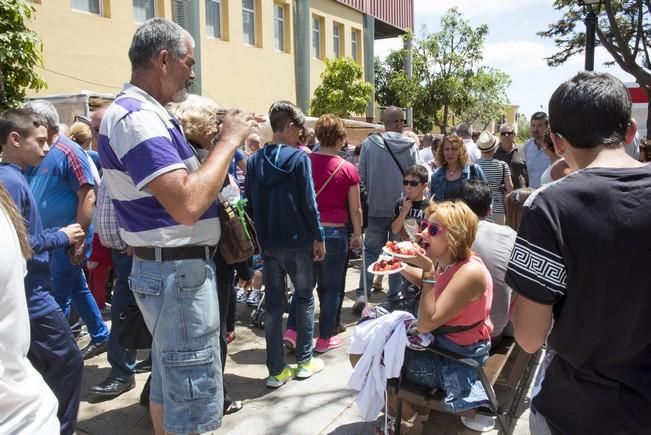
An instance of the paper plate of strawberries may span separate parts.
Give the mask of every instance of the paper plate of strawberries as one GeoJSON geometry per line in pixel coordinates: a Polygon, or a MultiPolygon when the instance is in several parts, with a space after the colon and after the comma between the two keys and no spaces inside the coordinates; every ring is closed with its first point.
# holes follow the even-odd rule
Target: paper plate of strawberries
{"type": "Polygon", "coordinates": [[[383,247],[383,251],[387,254],[395,257],[402,258],[415,258],[417,253],[420,248],[416,243],[409,241],[395,242],[397,241],[389,241],[383,247]]]}
{"type": "Polygon", "coordinates": [[[386,256],[380,256],[377,261],[368,266],[368,272],[377,275],[388,275],[398,273],[405,268],[407,265],[403,263],[397,258],[386,256]]]}

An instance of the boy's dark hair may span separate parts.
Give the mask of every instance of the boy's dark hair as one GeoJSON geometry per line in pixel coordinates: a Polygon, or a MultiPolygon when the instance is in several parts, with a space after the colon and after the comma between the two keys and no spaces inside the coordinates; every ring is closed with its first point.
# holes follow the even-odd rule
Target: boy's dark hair
{"type": "Polygon", "coordinates": [[[620,146],[624,143],[626,134],[631,118],[631,101],[625,85],[620,80],[609,74],[589,72],[582,72],[560,85],[555,91],[549,101],[551,131],[563,137],[575,148],[594,148],[602,144],[614,148],[620,146]]]}
{"type": "Polygon", "coordinates": [[[305,121],[305,117],[300,108],[288,101],[282,100],[273,103],[269,110],[269,118],[272,130],[274,133],[283,131],[290,122],[295,124],[299,128],[303,128],[305,121]]]}
{"type": "Polygon", "coordinates": [[[419,179],[420,183],[427,183],[429,180],[428,173],[425,167],[421,165],[414,165],[407,168],[404,172],[405,176],[409,175],[419,179]]]}
{"type": "Polygon", "coordinates": [[[531,116],[531,121],[536,120],[543,120],[547,123],[549,123],[548,115],[544,112],[540,111],[536,112],[531,116]]]}
{"type": "Polygon", "coordinates": [[[29,136],[33,129],[42,126],[48,127],[48,125],[45,119],[31,109],[8,109],[0,114],[0,147],[7,142],[9,134],[13,131],[24,137],[29,136]]]}
{"type": "Polygon", "coordinates": [[[489,213],[492,201],[492,194],[490,186],[488,183],[480,180],[470,180],[463,184],[461,195],[461,198],[472,211],[480,218],[486,217],[489,213]]]}
{"type": "Polygon", "coordinates": [[[441,136],[433,138],[433,139],[431,147],[433,154],[435,154],[442,141],[443,137],[439,137],[441,136]]]}

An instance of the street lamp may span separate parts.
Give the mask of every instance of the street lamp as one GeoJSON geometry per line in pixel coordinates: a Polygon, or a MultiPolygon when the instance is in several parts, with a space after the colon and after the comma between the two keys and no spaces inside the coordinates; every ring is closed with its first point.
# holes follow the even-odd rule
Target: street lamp
{"type": "Polygon", "coordinates": [[[600,8],[601,0],[579,0],[579,3],[588,11],[585,20],[586,31],[585,61],[585,71],[594,71],[594,54],[596,39],[597,14],[595,12],[595,5],[597,12],[600,8]]]}

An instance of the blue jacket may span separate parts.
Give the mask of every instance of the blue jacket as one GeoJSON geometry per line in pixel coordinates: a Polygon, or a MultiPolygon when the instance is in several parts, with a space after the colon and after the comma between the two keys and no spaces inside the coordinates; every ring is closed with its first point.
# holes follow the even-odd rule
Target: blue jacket
{"type": "Polygon", "coordinates": [[[253,219],[261,247],[265,249],[294,249],[311,247],[314,241],[324,241],[324,235],[316,202],[310,160],[305,152],[289,145],[279,144],[267,144],[264,148],[248,158],[245,185],[250,215],[253,219]]]}
{"type": "MultiPolygon", "coordinates": [[[[430,191],[436,201],[441,201],[445,198],[445,194],[447,186],[446,169],[445,167],[440,167],[432,174],[431,181],[430,191]]],[[[484,173],[480,166],[471,163],[462,168],[461,180],[473,180],[478,179],[483,181],[487,181],[484,173]]]]}
{"type": "Polygon", "coordinates": [[[12,164],[2,163],[0,167],[0,181],[6,188],[25,220],[30,244],[34,254],[31,259],[27,261],[27,274],[25,278],[25,289],[30,319],[39,318],[59,308],[51,293],[51,280],[48,251],[67,247],[69,243],[67,236],[56,227],[45,230],[43,229],[37,205],[19,167],[12,164]]]}

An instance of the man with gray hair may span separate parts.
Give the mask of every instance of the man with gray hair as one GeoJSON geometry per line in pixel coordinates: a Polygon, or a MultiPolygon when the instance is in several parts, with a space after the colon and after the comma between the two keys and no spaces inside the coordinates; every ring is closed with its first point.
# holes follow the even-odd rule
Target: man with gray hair
{"type": "Polygon", "coordinates": [[[255,123],[254,116],[233,109],[224,115],[219,143],[211,150],[201,166],[178,123],[164,108],[167,103],[183,100],[194,78],[194,42],[191,36],[177,24],[167,19],[153,18],[140,26],[133,37],[129,53],[132,69],[131,79],[105,113],[100,127],[99,150],[106,185],[117,214],[121,237],[134,252],[130,285],[148,328],[153,335],[150,410],[155,433],[198,433],[216,430],[221,424],[223,412],[223,395],[219,343],[219,312],[213,253],[221,234],[216,197],[222,186],[234,151],[244,140],[255,123]]]}
{"type": "Polygon", "coordinates": [[[54,106],[46,100],[34,100],[25,104],[26,108],[32,109],[46,120],[50,150],[38,167],[27,170],[27,177],[42,219],[44,229],[62,227],[78,222],[87,235],[86,240],[69,249],[62,248],[51,252],[50,261],[53,296],[67,317],[70,317],[70,306],[73,305],[87,326],[92,342],[81,351],[84,359],[88,359],[108,350],[109,331],[103,319],[96,302],[89,289],[82,267],[90,252],[91,241],[94,233],[92,223],[95,194],[94,190],[95,182],[90,159],[81,146],[59,133],[59,116],[54,106]]]}
{"type": "Polygon", "coordinates": [[[473,129],[471,123],[461,123],[456,129],[456,134],[461,137],[466,148],[467,153],[470,158],[471,162],[475,162],[481,158],[481,154],[475,143],[472,138],[473,134],[473,129]]]}
{"type": "MultiPolygon", "coordinates": [[[[389,237],[394,216],[394,206],[403,193],[402,180],[406,169],[420,162],[417,146],[413,140],[403,134],[405,122],[402,109],[393,106],[385,108],[382,115],[385,128],[385,134],[372,134],[362,144],[359,163],[359,172],[368,194],[368,223],[365,236],[365,261],[367,265],[376,261],[389,237]]],[[[394,274],[389,277],[390,289],[386,299],[391,300],[398,300],[402,280],[400,275],[394,274]]],[[[356,301],[353,307],[355,313],[361,313],[365,304],[363,276],[361,274],[359,287],[356,291],[356,301]]],[[[365,271],[367,283],[372,283],[373,274],[365,271]]]]}

